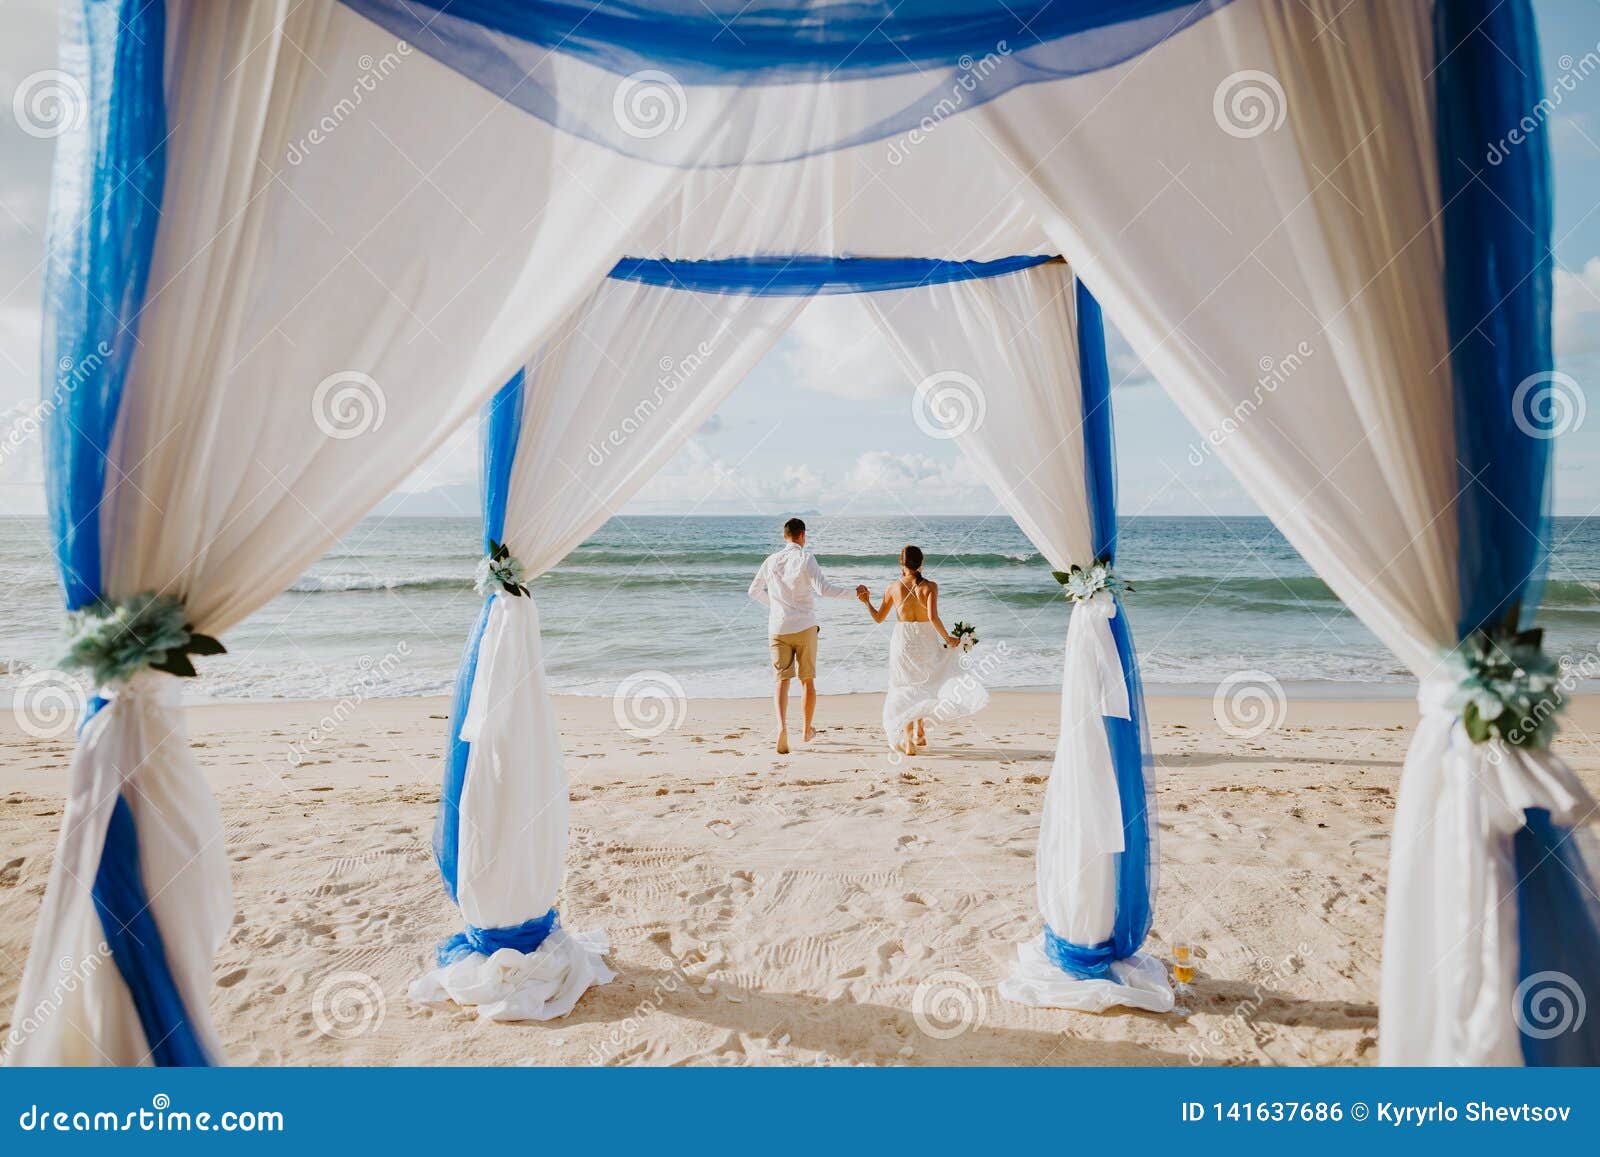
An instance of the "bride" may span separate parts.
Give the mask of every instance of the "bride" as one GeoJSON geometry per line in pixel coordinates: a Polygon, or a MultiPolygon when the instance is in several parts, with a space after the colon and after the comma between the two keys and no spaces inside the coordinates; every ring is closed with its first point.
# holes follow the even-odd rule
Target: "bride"
{"type": "Polygon", "coordinates": [[[975,713],[987,703],[987,693],[976,675],[961,671],[959,643],[947,632],[938,614],[938,584],[922,576],[923,551],[910,544],[900,554],[901,576],[887,587],[880,607],[874,608],[869,593],[858,594],[874,621],[881,624],[893,609],[898,612],[890,648],[889,681],[883,712],[883,725],[889,745],[905,755],[916,755],[918,745],[926,745],[925,720],[930,717],[945,722],[975,713]]]}

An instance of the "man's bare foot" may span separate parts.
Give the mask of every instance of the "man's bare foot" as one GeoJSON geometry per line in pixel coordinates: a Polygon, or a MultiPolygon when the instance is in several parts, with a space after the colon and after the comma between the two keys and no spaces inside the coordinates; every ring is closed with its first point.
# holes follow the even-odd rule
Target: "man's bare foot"
{"type": "Polygon", "coordinates": [[[776,746],[776,750],[777,754],[784,755],[789,754],[790,750],[787,731],[785,730],[780,730],[777,737],[776,746]]]}
{"type": "Polygon", "coordinates": [[[812,742],[816,737],[818,733],[817,729],[812,726],[806,726],[804,733],[804,741],[808,743],[812,742]]]}

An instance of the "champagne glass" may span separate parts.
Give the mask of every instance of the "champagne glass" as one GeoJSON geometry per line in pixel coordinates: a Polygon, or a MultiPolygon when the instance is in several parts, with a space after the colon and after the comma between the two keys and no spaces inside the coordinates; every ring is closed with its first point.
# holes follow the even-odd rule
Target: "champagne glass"
{"type": "Polygon", "coordinates": [[[1171,958],[1173,975],[1175,983],[1174,991],[1180,1003],[1175,1005],[1174,1011],[1181,1015],[1189,1015],[1190,1011],[1181,1002],[1192,995],[1197,951],[1196,945],[1190,942],[1175,942],[1171,948],[1171,958]]]}

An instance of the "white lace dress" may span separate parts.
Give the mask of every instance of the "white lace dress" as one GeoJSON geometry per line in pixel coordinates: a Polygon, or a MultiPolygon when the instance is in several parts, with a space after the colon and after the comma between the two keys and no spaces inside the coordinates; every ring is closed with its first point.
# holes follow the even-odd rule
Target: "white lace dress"
{"type": "Polygon", "coordinates": [[[883,711],[883,725],[889,746],[896,747],[903,741],[905,726],[921,718],[931,725],[945,724],[974,714],[988,704],[988,695],[974,663],[962,664],[963,654],[958,648],[946,647],[932,622],[896,621],[890,647],[888,688],[883,711]]]}

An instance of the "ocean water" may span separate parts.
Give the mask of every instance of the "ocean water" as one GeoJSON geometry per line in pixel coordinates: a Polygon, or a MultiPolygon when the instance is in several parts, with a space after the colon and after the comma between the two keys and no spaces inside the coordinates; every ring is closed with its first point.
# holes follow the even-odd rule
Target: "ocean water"
{"type": "MultiPolygon", "coordinates": [[[[777,520],[769,517],[617,517],[532,587],[542,616],[547,669],[558,691],[610,696],[622,679],[641,671],[666,672],[694,696],[748,697],[769,694],[764,609],[745,597],[751,575],[777,541],[777,520]]],[[[1269,672],[1294,694],[1410,694],[1408,674],[1329,592],[1265,518],[1133,518],[1121,526],[1121,571],[1136,589],[1126,600],[1149,689],[1209,694],[1219,680],[1243,670],[1269,672]]],[[[230,654],[203,660],[194,696],[213,699],[302,698],[433,694],[448,690],[480,601],[470,586],[479,551],[476,519],[389,519],[365,521],[290,588],[224,637],[230,654]]],[[[974,622],[984,643],[1006,642],[1006,659],[991,670],[994,686],[1057,687],[1068,607],[1046,564],[1008,517],[813,517],[809,543],[834,582],[868,584],[877,596],[896,574],[899,548],[914,542],[927,554],[924,572],[940,583],[943,620],[974,622]]],[[[61,644],[59,597],[43,520],[0,519],[0,684],[7,691],[30,670],[52,666],[61,644]]],[[[1556,519],[1557,550],[1542,617],[1553,654],[1578,654],[1595,647],[1600,619],[1600,520],[1556,519]]],[[[882,690],[891,625],[874,625],[858,602],[822,601],[819,688],[826,693],[882,690]]]]}

